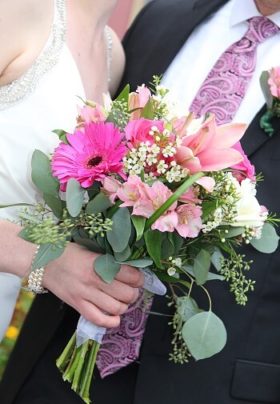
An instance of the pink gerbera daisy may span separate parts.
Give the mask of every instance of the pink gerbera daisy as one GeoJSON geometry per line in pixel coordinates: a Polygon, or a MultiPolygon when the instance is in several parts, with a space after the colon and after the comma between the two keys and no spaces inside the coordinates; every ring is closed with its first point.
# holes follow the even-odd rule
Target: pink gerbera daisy
{"type": "Polygon", "coordinates": [[[59,179],[62,191],[66,189],[66,185],[69,179],[74,178],[80,183],[82,187],[87,188],[91,186],[96,181],[101,181],[107,174],[112,173],[123,175],[122,168],[123,168],[122,159],[126,152],[126,148],[122,142],[122,135],[118,129],[111,123],[86,123],[83,129],[78,129],[72,134],[67,135],[68,144],[62,143],[56,148],[52,161],[52,174],[59,179]]]}

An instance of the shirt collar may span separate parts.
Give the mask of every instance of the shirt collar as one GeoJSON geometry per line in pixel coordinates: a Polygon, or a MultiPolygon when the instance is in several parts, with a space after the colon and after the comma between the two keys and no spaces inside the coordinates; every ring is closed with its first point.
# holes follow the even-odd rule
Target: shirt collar
{"type": "MultiPolygon", "coordinates": [[[[233,4],[232,3],[232,8],[230,20],[230,26],[234,26],[248,20],[250,18],[257,16],[261,16],[261,15],[257,8],[254,0],[232,0],[233,4]]],[[[268,18],[272,21],[280,28],[280,11],[278,12],[273,14],[267,17],[268,18]]]]}

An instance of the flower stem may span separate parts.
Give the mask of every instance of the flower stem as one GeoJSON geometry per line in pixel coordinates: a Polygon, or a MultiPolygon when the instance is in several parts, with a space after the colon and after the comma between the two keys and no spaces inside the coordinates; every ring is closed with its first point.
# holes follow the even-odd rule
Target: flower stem
{"type": "Polygon", "coordinates": [[[76,334],[74,333],[68,343],[64,350],[60,356],[56,361],[56,364],[59,369],[63,372],[70,360],[72,355],[75,348],[76,338],[76,334]]]}
{"type": "Polygon", "coordinates": [[[170,206],[177,201],[180,197],[182,195],[200,178],[205,174],[201,172],[197,172],[199,173],[194,174],[184,181],[182,185],[169,197],[163,205],[159,207],[147,221],[146,223],[145,230],[149,229],[155,222],[157,220],[168,210],[170,206]]]}
{"type": "Polygon", "coordinates": [[[80,348],[78,357],[78,359],[79,357],[77,366],[75,370],[72,384],[72,388],[74,391],[78,391],[80,383],[81,377],[82,372],[85,360],[86,355],[88,351],[89,342],[88,340],[84,342],[80,348]]]}
{"type": "Polygon", "coordinates": [[[92,345],[91,344],[89,355],[87,362],[83,380],[82,381],[79,394],[82,399],[83,399],[85,403],[89,404],[90,403],[89,392],[95,366],[97,356],[100,346],[100,344],[95,341],[90,341],[92,345]]]}

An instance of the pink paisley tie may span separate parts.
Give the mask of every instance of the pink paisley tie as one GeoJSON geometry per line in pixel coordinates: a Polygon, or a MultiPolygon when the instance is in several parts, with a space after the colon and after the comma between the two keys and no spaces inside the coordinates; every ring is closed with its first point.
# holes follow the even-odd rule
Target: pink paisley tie
{"type": "Polygon", "coordinates": [[[271,21],[267,17],[259,16],[248,20],[249,26],[245,35],[237,42],[233,44],[223,53],[214,66],[203,83],[191,105],[190,110],[200,116],[210,112],[215,113],[218,124],[224,124],[230,122],[236,113],[244,96],[255,69],[257,52],[257,46],[261,43],[279,32],[279,28],[271,21]]]}
{"type": "Polygon", "coordinates": [[[121,318],[120,326],[112,329],[108,329],[102,340],[102,344],[99,350],[97,361],[97,366],[102,378],[115,372],[138,359],[142,340],[147,320],[152,303],[152,295],[147,293],[142,290],[138,299],[134,304],[130,306],[128,310],[121,318]]]}

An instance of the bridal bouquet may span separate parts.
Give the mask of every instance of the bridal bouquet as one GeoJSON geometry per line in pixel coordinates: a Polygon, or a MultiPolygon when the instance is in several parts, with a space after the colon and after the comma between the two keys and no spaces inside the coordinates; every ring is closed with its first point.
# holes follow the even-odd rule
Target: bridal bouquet
{"type": "MultiPolygon", "coordinates": [[[[176,106],[169,101],[168,93],[156,77],[152,89],[142,86],[132,93],[127,86],[115,101],[106,101],[103,106],[89,101],[80,108],[75,129],[70,134],[60,130],[55,131],[61,139],[51,158],[36,149],[32,159],[32,180],[42,193],[44,202],[24,211],[21,217],[23,228],[21,237],[41,245],[32,268],[42,267],[60,255],[70,240],[102,254],[96,259],[92,269],[106,282],[111,283],[123,264],[146,268],[167,285],[169,290],[167,303],[174,306],[172,351],[169,358],[176,363],[186,363],[191,356],[197,360],[210,357],[223,349],[227,338],[225,326],[213,311],[211,298],[206,285],[214,280],[227,282],[237,304],[246,305],[248,292],[253,290],[255,282],[245,277],[251,264],[237,250],[240,245],[249,243],[260,252],[271,253],[277,248],[278,238],[274,228],[276,220],[256,198],[257,177],[239,142],[246,128],[240,124],[217,126],[213,114],[197,119],[191,114],[176,113],[176,106]],[[202,288],[209,303],[207,310],[200,308],[192,296],[194,287],[202,288]]],[[[105,330],[81,319],[77,330],[57,362],[64,379],[72,383],[72,387],[88,404],[89,388],[98,352],[105,330]]]]}

